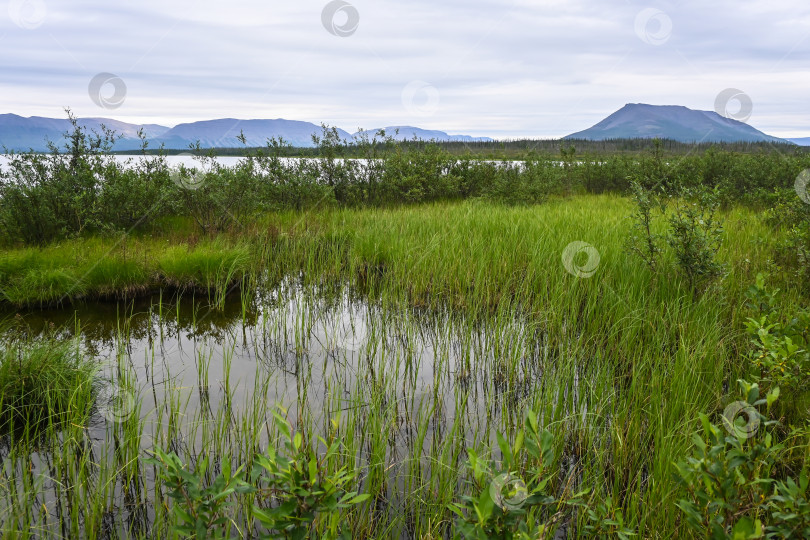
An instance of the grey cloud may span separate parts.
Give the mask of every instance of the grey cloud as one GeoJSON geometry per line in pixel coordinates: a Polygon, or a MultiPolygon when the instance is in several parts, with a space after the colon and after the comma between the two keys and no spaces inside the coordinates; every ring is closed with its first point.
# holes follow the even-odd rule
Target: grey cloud
{"type": "Polygon", "coordinates": [[[401,124],[491,136],[556,136],[586,128],[628,102],[645,101],[710,109],[719,90],[735,86],[751,94],[756,109],[751,123],[776,135],[810,134],[806,71],[810,41],[810,8],[798,1],[679,2],[582,0],[429,2],[355,1],[361,19],[356,34],[341,39],[324,30],[320,17],[325,1],[305,0],[293,4],[250,0],[237,3],[144,1],[136,4],[115,4],[86,0],[75,2],[47,0],[48,17],[38,29],[19,29],[0,11],[0,70],[6,113],[58,115],[64,104],[86,117],[103,113],[87,96],[87,83],[97,72],[112,72],[127,82],[127,101],[114,114],[115,118],[172,122],[222,117],[275,117],[336,123],[346,129],[401,124]],[[672,35],[659,47],[645,43],[635,34],[635,16],[648,6],[662,10],[672,19],[672,35]],[[441,97],[435,115],[415,118],[401,102],[403,88],[413,80],[423,80],[436,87],[441,97]],[[768,78],[793,84],[765,84],[768,78]]]}

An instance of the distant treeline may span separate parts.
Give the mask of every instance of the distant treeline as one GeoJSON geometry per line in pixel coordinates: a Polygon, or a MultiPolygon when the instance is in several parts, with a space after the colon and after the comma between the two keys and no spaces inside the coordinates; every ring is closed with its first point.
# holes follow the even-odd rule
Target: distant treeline
{"type": "MultiPolygon", "coordinates": [[[[580,139],[521,139],[481,142],[412,140],[397,142],[398,146],[407,150],[418,150],[430,145],[435,145],[443,151],[456,156],[470,156],[483,159],[524,159],[534,154],[559,156],[561,149],[567,150],[573,147],[576,153],[582,155],[642,154],[654,150],[656,139],[642,138],[627,139],[611,139],[600,141],[580,139]]],[[[749,154],[778,153],[789,155],[810,153],[810,147],[804,147],[789,143],[755,142],[714,142],[686,143],[669,139],[659,139],[660,149],[666,156],[684,155],[713,148],[723,151],[749,154]]],[[[317,146],[303,147],[284,146],[281,150],[282,157],[318,157],[321,151],[317,146]]],[[[216,156],[242,156],[260,151],[258,147],[216,148],[211,150],[216,156]]],[[[209,150],[147,148],[147,154],[156,155],[162,152],[169,156],[187,153],[203,153],[209,150]]],[[[342,157],[364,157],[359,146],[346,143],[341,150],[342,157]]],[[[141,155],[141,150],[115,152],[122,155],[141,155]]],[[[372,142],[381,150],[385,148],[386,142],[372,142]]]]}

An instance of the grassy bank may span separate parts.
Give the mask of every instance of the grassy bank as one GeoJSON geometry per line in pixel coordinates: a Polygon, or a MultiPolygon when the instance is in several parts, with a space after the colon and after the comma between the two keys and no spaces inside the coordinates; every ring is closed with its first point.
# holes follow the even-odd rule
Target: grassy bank
{"type": "Polygon", "coordinates": [[[37,305],[65,305],[81,299],[111,299],[132,298],[150,294],[161,289],[176,288],[214,293],[226,289],[244,278],[258,262],[247,242],[234,241],[223,237],[200,241],[193,238],[174,239],[168,236],[164,238],[136,237],[87,238],[65,241],[42,248],[24,248],[3,251],[0,257],[0,299],[14,306],[37,305]]]}
{"type": "MultiPolygon", "coordinates": [[[[564,294],[564,284],[580,288],[560,269],[559,260],[568,243],[583,240],[598,249],[603,277],[614,289],[618,300],[652,292],[645,284],[655,279],[627,251],[625,243],[630,231],[631,201],[620,196],[603,195],[554,200],[542,206],[507,207],[480,202],[450,203],[392,209],[344,210],[274,214],[264,217],[239,235],[199,236],[189,224],[176,219],[172,222],[175,232],[165,234],[84,238],[65,241],[42,248],[5,249],[0,256],[0,299],[15,306],[66,303],[79,299],[135,297],[166,287],[221,291],[249,276],[268,275],[278,277],[301,270],[309,280],[347,280],[358,286],[375,274],[393,289],[405,289],[414,304],[445,303],[452,306],[496,305],[501,300],[518,298],[524,306],[555,301],[554,294],[564,294]]],[[[755,212],[739,208],[723,214],[728,226],[720,257],[731,269],[723,288],[737,293],[751,284],[757,272],[771,270],[766,263],[774,258],[778,236],[764,225],[755,212]]],[[[685,293],[677,275],[660,276],[666,290],[674,297],[685,293]]]]}

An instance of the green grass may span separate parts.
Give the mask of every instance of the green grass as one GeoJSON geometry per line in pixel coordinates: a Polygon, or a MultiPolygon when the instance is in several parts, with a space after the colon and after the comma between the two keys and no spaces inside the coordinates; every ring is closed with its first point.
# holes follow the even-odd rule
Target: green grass
{"type": "Polygon", "coordinates": [[[199,241],[185,239],[180,243],[170,243],[164,238],[87,238],[65,241],[43,248],[22,248],[0,252],[0,299],[15,306],[63,304],[86,298],[132,298],[150,293],[160,288],[202,289],[226,289],[244,276],[251,267],[250,251],[243,242],[229,240],[223,237],[199,241]]]}
{"type": "MultiPolygon", "coordinates": [[[[0,477],[7,514],[2,534],[25,539],[27,529],[65,536],[100,534],[110,519],[119,532],[135,536],[169,536],[165,492],[147,482],[143,460],[153,445],[176,451],[192,465],[204,454],[210,458],[206,478],[214,478],[217,459],[249,467],[255,453],[279,438],[270,419],[274,401],[283,401],[295,428],[308,439],[337,430],[345,448],[330,468],[349,467],[360,472],[360,488],[373,499],[344,517],[355,537],[442,537],[453,518],[446,506],[467,488],[463,465],[468,447],[499,460],[494,431],[513,437],[530,407],[556,438],[559,476],[548,489],[563,490],[568,482],[591,489],[591,502],[611,498],[640,537],[668,538],[685,534],[676,501],[683,493],[673,477],[673,463],[689,454],[699,412],[717,415],[735,394],[734,381],[744,373],[743,294],[759,272],[770,271],[773,284],[784,290],[785,312],[802,300],[789,276],[771,263],[780,236],[763,226],[757,213],[737,207],[724,212],[725,238],[719,256],[730,272],[703,295],[696,296],[668,258],[655,276],[625,249],[633,203],[615,195],[587,195],[552,201],[540,206],[508,207],[474,201],[384,209],[268,214],[242,236],[195,239],[190,233],[132,238],[119,247],[110,239],[80,239],[41,249],[9,250],[0,255],[0,287],[14,304],[49,302],[71,285],[59,275],[75,276],[86,297],[169,285],[221,290],[246,275],[257,282],[302,284],[302,288],[280,288],[272,299],[243,297],[243,313],[254,309],[253,324],[236,335],[216,333],[194,345],[192,369],[165,359],[162,339],[151,340],[140,357],[132,357],[129,322],[124,318],[115,340],[114,379],[134,387],[146,384],[140,413],[106,428],[104,444],[92,457],[75,451],[87,440],[81,428],[73,426],[49,456],[64,477],[81,480],[56,489],[64,508],[84,508],[84,512],[31,509],[30,498],[52,486],[39,471],[26,470],[22,450],[9,457],[16,475],[0,477]],[[353,314],[350,324],[368,337],[354,354],[335,346],[342,333],[339,302],[324,291],[364,296],[366,311],[353,314]],[[575,277],[563,267],[562,252],[573,241],[588,242],[601,258],[592,278],[575,277]],[[151,516],[148,534],[119,507],[124,492],[129,512],[142,511],[151,516]]],[[[247,535],[251,498],[239,497],[231,535],[247,535]]],[[[176,313],[159,306],[161,335],[176,313]]],[[[195,319],[188,333],[204,325],[195,319]]]]}
{"type": "Polygon", "coordinates": [[[96,386],[96,365],[82,354],[77,343],[72,341],[62,341],[51,338],[42,339],[32,342],[22,338],[7,338],[0,345],[0,429],[0,435],[36,439],[51,426],[62,426],[73,421],[81,425],[87,420],[96,386]]]}
{"type": "MultiPolygon", "coordinates": [[[[281,275],[301,269],[316,279],[361,279],[383,272],[389,286],[406,288],[414,303],[484,304],[495,305],[503,298],[519,296],[524,304],[549,300],[548,293],[576,280],[564,272],[549,273],[550,264],[557,268],[564,247],[573,241],[586,241],[600,251],[600,274],[622,275],[621,289],[632,279],[634,291],[646,289],[639,284],[651,279],[636,259],[627,256],[624,244],[630,225],[631,204],[626,198],[610,195],[588,195],[553,201],[546,205],[512,208],[477,202],[431,205],[383,210],[336,210],[298,214],[292,212],[268,217],[236,239],[224,235],[200,239],[191,233],[176,235],[76,239],[41,248],[10,249],[0,252],[0,298],[16,306],[63,302],[84,297],[133,297],[163,287],[224,288],[249,273],[268,272],[281,275]]],[[[745,288],[770,256],[777,239],[762,226],[754,212],[738,209],[727,212],[727,236],[721,256],[732,271],[725,289],[735,291],[745,288]]],[[[681,295],[682,284],[676,276],[663,276],[670,284],[666,289],[681,295]]]]}

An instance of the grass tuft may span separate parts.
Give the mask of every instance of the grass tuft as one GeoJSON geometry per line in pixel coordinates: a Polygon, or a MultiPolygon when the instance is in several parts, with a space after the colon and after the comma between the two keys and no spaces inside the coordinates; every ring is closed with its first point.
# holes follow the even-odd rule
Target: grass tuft
{"type": "Polygon", "coordinates": [[[32,341],[18,336],[5,339],[0,345],[0,434],[36,438],[49,426],[56,426],[69,422],[81,425],[89,414],[96,378],[96,365],[84,356],[75,341],[60,341],[49,338],[32,341]]]}

